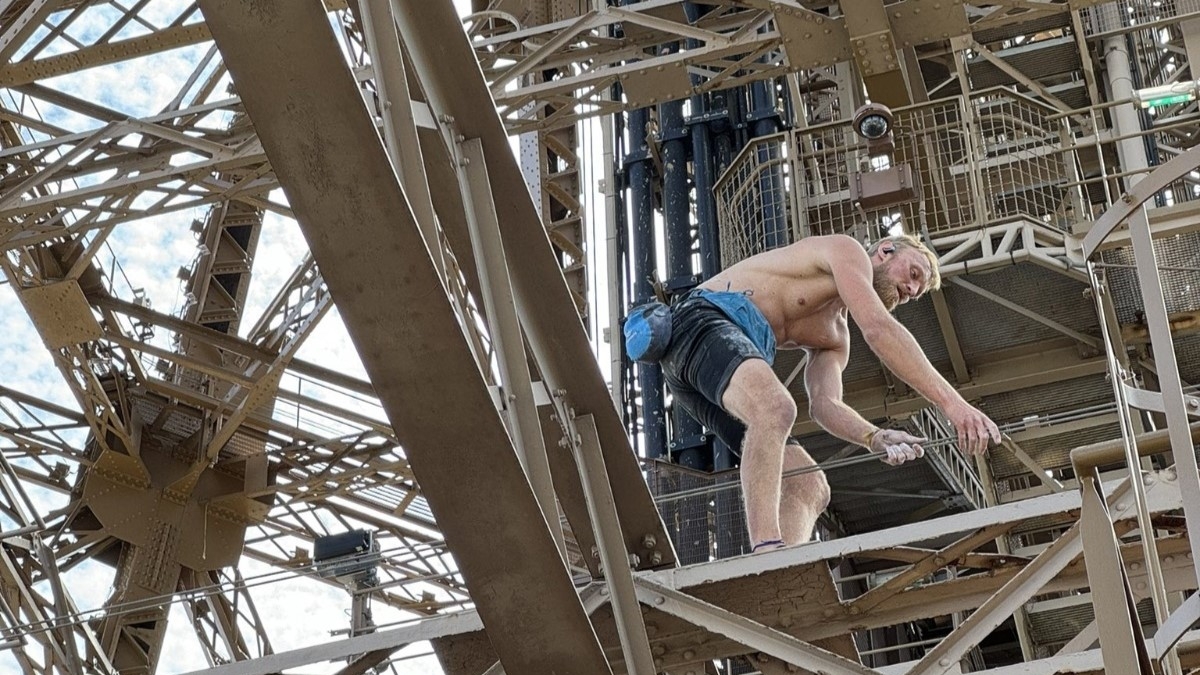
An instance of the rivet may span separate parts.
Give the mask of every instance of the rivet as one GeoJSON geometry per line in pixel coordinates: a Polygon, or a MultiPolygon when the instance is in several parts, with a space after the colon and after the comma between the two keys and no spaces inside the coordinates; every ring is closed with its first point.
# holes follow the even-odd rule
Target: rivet
{"type": "Polygon", "coordinates": [[[947,667],[950,665],[950,659],[948,658],[943,658],[938,661],[940,666],[947,667]]]}
{"type": "Polygon", "coordinates": [[[685,650],[682,654],[683,658],[689,660],[695,658],[695,651],[688,649],[690,650],[685,650]]]}
{"type": "Polygon", "coordinates": [[[665,598],[661,596],[656,596],[653,602],[657,605],[661,605],[665,604],[665,598]]]}
{"type": "Polygon", "coordinates": [[[1174,562],[1174,558],[1175,557],[1167,555],[1169,556],[1164,557],[1163,562],[1167,564],[1171,564],[1174,562]]]}
{"type": "Polygon", "coordinates": [[[853,615],[857,615],[861,613],[861,608],[858,606],[851,606],[849,611],[853,615]]]}
{"type": "Polygon", "coordinates": [[[1137,571],[1141,569],[1141,563],[1137,562],[1131,562],[1130,567],[1131,571],[1137,571]]]}
{"type": "Polygon", "coordinates": [[[1138,582],[1135,587],[1139,590],[1144,590],[1147,586],[1148,585],[1144,582],[1138,582]]]}
{"type": "Polygon", "coordinates": [[[1118,502],[1116,505],[1116,509],[1121,510],[1125,509],[1127,505],[1125,502],[1118,502]]]}

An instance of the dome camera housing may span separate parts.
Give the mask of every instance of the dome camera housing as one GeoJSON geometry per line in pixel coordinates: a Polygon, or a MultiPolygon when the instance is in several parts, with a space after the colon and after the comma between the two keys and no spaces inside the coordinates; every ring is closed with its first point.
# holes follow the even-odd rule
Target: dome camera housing
{"type": "Polygon", "coordinates": [[[888,107],[878,103],[868,103],[855,111],[852,124],[855,132],[868,142],[868,151],[873,156],[886,154],[894,150],[894,143],[892,139],[892,128],[893,116],[891,111],[888,107]]]}

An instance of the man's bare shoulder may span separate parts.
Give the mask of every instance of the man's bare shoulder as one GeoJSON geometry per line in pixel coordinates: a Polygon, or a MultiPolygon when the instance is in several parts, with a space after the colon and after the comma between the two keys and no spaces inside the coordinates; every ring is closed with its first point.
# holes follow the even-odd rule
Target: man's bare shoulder
{"type": "Polygon", "coordinates": [[[811,260],[819,266],[823,271],[831,272],[834,265],[846,265],[869,266],[869,260],[864,249],[860,243],[851,236],[840,234],[807,237],[787,247],[793,249],[795,254],[806,260],[811,260]]]}

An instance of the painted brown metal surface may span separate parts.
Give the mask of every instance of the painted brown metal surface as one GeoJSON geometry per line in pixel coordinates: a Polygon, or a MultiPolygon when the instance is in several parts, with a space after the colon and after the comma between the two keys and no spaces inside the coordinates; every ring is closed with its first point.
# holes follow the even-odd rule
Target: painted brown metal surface
{"type": "Polygon", "coordinates": [[[318,2],[212,0],[201,5],[205,15],[319,265],[375,387],[462,570],[491,637],[509,673],[605,673],[608,668],[487,389],[471,357],[463,333],[376,130],[362,103],[318,2]]]}

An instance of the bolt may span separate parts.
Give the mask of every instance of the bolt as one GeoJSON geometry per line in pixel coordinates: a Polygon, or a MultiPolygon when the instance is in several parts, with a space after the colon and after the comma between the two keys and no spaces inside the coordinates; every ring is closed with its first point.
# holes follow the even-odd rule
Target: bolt
{"type": "Polygon", "coordinates": [[[629,554],[628,560],[630,567],[636,569],[640,564],[640,557],[636,554],[629,554]]]}
{"type": "Polygon", "coordinates": [[[1187,402],[1188,407],[1194,410],[1196,409],[1200,409],[1200,400],[1193,398],[1189,398],[1187,402]]]}
{"type": "Polygon", "coordinates": [[[454,117],[444,113],[439,116],[439,120],[446,124],[452,124],[454,121],[454,117]]]}
{"type": "Polygon", "coordinates": [[[658,605],[662,606],[661,605],[665,604],[665,598],[662,596],[656,596],[654,599],[654,604],[658,605]]]}
{"type": "Polygon", "coordinates": [[[459,144],[460,143],[464,142],[466,138],[464,134],[460,133],[456,135],[456,140],[459,144]]]}
{"type": "Polygon", "coordinates": [[[641,541],[643,547],[647,549],[652,549],[656,547],[657,541],[655,535],[649,533],[644,535],[641,541]]]}
{"type": "Polygon", "coordinates": [[[662,563],[663,557],[660,551],[653,551],[650,556],[650,564],[656,566],[662,563]]]}
{"type": "Polygon", "coordinates": [[[459,166],[464,167],[468,166],[469,164],[469,158],[459,158],[459,166]]]}
{"type": "Polygon", "coordinates": [[[1132,196],[1128,194],[1124,194],[1121,198],[1123,202],[1127,203],[1131,203],[1134,201],[1133,200],[1132,196]]]}

